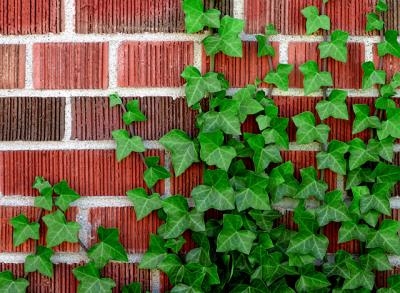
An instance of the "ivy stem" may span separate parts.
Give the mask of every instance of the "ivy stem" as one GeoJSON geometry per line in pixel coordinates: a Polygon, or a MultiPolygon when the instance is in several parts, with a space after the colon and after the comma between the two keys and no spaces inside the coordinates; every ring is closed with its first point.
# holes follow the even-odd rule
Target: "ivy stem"
{"type": "MultiPolygon", "coordinates": [[[[35,222],[35,223],[39,224],[41,220],[44,213],[44,209],[42,208],[40,208],[38,216],[35,222]]],[[[36,255],[38,248],[38,244],[39,240],[34,240],[34,244],[33,255],[36,255]]],[[[24,277],[26,280],[27,276],[28,278],[29,272],[25,272],[24,277]]]]}
{"type": "MultiPolygon", "coordinates": [[[[274,65],[273,62],[273,56],[269,55],[268,54],[268,58],[267,56],[270,71],[275,71],[274,65]]],[[[269,86],[267,95],[269,99],[272,99],[272,95],[274,87],[273,84],[270,84],[269,86]]],[[[268,37],[266,40],[266,44],[267,46],[271,45],[270,39],[268,37]]]]}

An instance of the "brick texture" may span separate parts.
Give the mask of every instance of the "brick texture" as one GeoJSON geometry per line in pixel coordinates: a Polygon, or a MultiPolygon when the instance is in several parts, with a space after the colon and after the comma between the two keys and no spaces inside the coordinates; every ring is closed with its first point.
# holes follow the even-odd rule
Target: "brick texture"
{"type": "Polygon", "coordinates": [[[6,89],[23,88],[25,84],[25,45],[0,45],[0,89],[6,89]]]}

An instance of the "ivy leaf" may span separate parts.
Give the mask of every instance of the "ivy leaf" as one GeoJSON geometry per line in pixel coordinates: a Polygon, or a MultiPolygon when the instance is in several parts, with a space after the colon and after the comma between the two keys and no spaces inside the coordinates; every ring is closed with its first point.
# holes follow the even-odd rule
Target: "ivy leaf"
{"type": "Polygon", "coordinates": [[[346,102],[347,94],[347,91],[338,90],[333,90],[330,94],[327,100],[322,100],[316,105],[316,109],[318,113],[321,120],[324,120],[330,117],[337,119],[349,120],[348,109],[346,102]]]}
{"type": "Polygon", "coordinates": [[[360,167],[366,163],[369,162],[379,162],[379,157],[377,147],[373,143],[366,146],[364,142],[359,138],[354,138],[349,144],[349,151],[350,155],[349,160],[349,170],[353,170],[360,167]]]}
{"type": "Polygon", "coordinates": [[[270,36],[278,34],[277,30],[273,24],[269,24],[265,26],[265,35],[258,35],[257,34],[256,39],[258,43],[258,57],[269,56],[275,56],[275,51],[272,45],[270,44],[269,39],[270,36]]]}
{"type": "Polygon", "coordinates": [[[300,170],[301,178],[302,176],[302,181],[300,185],[297,193],[295,198],[303,199],[307,199],[310,197],[315,197],[320,200],[324,200],[325,193],[328,188],[328,186],[324,180],[318,180],[317,172],[313,167],[309,167],[300,170]]]}
{"type": "Polygon", "coordinates": [[[54,186],[54,192],[59,195],[56,199],[55,201],[55,205],[58,206],[61,210],[65,212],[67,210],[71,203],[75,201],[80,198],[80,194],[79,196],[74,190],[69,187],[68,183],[64,180],[62,180],[62,181],[55,185],[54,186]]]}
{"type": "Polygon", "coordinates": [[[377,4],[376,5],[376,10],[379,12],[387,12],[388,10],[388,5],[386,0],[378,0],[377,4]]]}
{"type": "Polygon", "coordinates": [[[347,56],[348,52],[347,47],[347,42],[349,35],[346,31],[336,30],[332,33],[331,37],[331,41],[330,42],[326,41],[320,43],[318,47],[320,51],[320,57],[322,58],[326,58],[330,57],[335,60],[345,63],[347,62],[347,56]]]}
{"type": "Polygon", "coordinates": [[[46,239],[47,247],[53,247],[58,245],[65,241],[74,243],[78,242],[78,234],[80,227],[79,223],[73,222],[67,222],[64,214],[59,210],[51,214],[47,215],[42,218],[43,222],[46,224],[48,231],[47,229],[46,239]]]}
{"type": "Polygon", "coordinates": [[[330,19],[328,16],[324,15],[319,15],[319,11],[317,7],[313,6],[308,6],[301,11],[303,15],[307,20],[306,25],[306,33],[309,35],[314,33],[318,31],[319,29],[330,30],[330,19]]]}
{"type": "Polygon", "coordinates": [[[387,252],[392,253],[396,255],[400,255],[400,239],[398,233],[400,229],[400,224],[398,221],[385,219],[382,222],[378,230],[370,231],[367,237],[367,243],[366,248],[381,248],[387,252]]]}
{"type": "Polygon", "coordinates": [[[254,152],[252,157],[256,172],[259,173],[264,172],[267,167],[268,167],[270,163],[279,163],[283,161],[281,156],[279,147],[276,145],[269,145],[265,147],[265,138],[261,135],[253,135],[247,134],[245,138],[250,147],[254,152]]]}
{"type": "Polygon", "coordinates": [[[172,254],[168,254],[159,265],[158,268],[167,275],[170,282],[174,285],[181,282],[187,272],[179,257],[176,255],[172,254]]]}
{"type": "Polygon", "coordinates": [[[21,245],[23,243],[29,239],[39,240],[39,231],[40,227],[39,223],[34,222],[30,223],[28,219],[25,215],[21,214],[11,219],[10,222],[13,227],[13,241],[14,247],[21,245]]]}
{"type": "Polygon", "coordinates": [[[391,190],[391,186],[387,184],[381,183],[376,183],[373,187],[372,194],[366,192],[361,199],[360,204],[361,212],[366,213],[371,210],[375,210],[386,215],[391,215],[390,200],[389,201],[391,190]]]}
{"type": "Polygon", "coordinates": [[[96,268],[101,269],[111,260],[124,262],[128,262],[128,257],[126,252],[124,248],[119,241],[119,233],[118,229],[112,228],[107,229],[101,226],[97,230],[98,237],[100,242],[94,245],[89,249],[87,253],[92,262],[94,263],[96,268]]]}
{"type": "Polygon", "coordinates": [[[51,278],[53,275],[53,265],[51,261],[51,257],[54,253],[53,250],[39,245],[36,254],[27,256],[25,260],[25,266],[24,264],[25,273],[28,273],[37,271],[43,275],[44,275],[51,278]]]}
{"type": "Polygon", "coordinates": [[[7,271],[0,272],[0,292],[5,293],[25,293],[27,288],[29,285],[29,281],[23,278],[20,278],[14,279],[12,272],[7,270],[7,271]]]}
{"type": "MultiPolygon", "coordinates": [[[[296,208],[294,211],[294,215],[293,219],[294,221],[298,226],[300,232],[305,232],[314,233],[318,230],[319,226],[316,220],[316,215],[315,210],[307,209],[305,208],[304,201],[302,201],[296,208]]],[[[305,253],[302,255],[306,255],[309,253],[305,253]]]]}
{"type": "Polygon", "coordinates": [[[116,150],[117,154],[117,160],[120,161],[124,159],[129,156],[132,152],[144,152],[145,148],[141,138],[138,136],[134,136],[130,137],[129,132],[123,129],[119,129],[121,130],[116,130],[112,132],[113,139],[115,140],[117,146],[116,150]]]}
{"type": "Polygon", "coordinates": [[[343,222],[350,221],[351,219],[348,214],[348,210],[346,205],[343,199],[343,194],[340,190],[336,190],[326,194],[325,199],[325,204],[317,209],[316,213],[318,222],[321,227],[326,225],[331,222],[343,222]]]}
{"type": "Polygon", "coordinates": [[[198,139],[200,143],[200,158],[204,161],[209,165],[216,165],[217,167],[227,171],[232,161],[236,156],[236,152],[234,148],[230,146],[223,146],[224,140],[224,134],[220,131],[209,133],[200,133],[198,139]]]}
{"type": "Polygon", "coordinates": [[[386,112],[387,120],[382,122],[381,127],[377,132],[379,140],[383,140],[390,136],[396,138],[400,138],[400,108],[396,108],[394,109],[387,109],[386,112]]]}
{"type": "Polygon", "coordinates": [[[318,169],[329,169],[334,172],[342,175],[346,175],[346,159],[344,157],[350,147],[346,143],[336,140],[332,140],[328,146],[327,152],[319,152],[317,155],[317,159],[318,169]]]}
{"type": "Polygon", "coordinates": [[[308,144],[317,141],[323,143],[327,142],[330,129],[328,125],[322,124],[316,125],[314,114],[308,111],[295,115],[292,119],[297,128],[296,137],[297,143],[302,144],[308,144]]]}
{"type": "Polygon", "coordinates": [[[312,255],[317,259],[321,259],[325,256],[329,241],[324,235],[317,235],[312,232],[308,231],[302,231],[297,233],[294,237],[291,238],[288,249],[287,248],[287,253],[299,254],[304,255],[308,255],[308,254],[312,255]]]}
{"type": "Polygon", "coordinates": [[[288,161],[276,167],[271,171],[270,176],[270,180],[268,188],[272,196],[273,202],[278,202],[284,197],[295,197],[297,193],[299,188],[299,184],[294,176],[294,166],[292,162],[288,161]]]}
{"type": "Polygon", "coordinates": [[[153,194],[150,196],[148,196],[146,190],[143,188],[137,188],[127,192],[128,199],[132,202],[134,207],[137,221],[138,221],[149,215],[152,212],[161,208],[162,206],[162,202],[158,193],[153,194]]]}
{"type": "Polygon", "coordinates": [[[379,271],[384,271],[391,270],[392,266],[389,261],[388,257],[384,252],[382,249],[373,249],[369,251],[367,255],[364,255],[364,257],[362,261],[368,269],[373,270],[375,269],[379,271]]]}
{"type": "Polygon", "coordinates": [[[142,113],[140,109],[139,100],[131,100],[126,104],[127,112],[123,114],[123,120],[127,126],[135,122],[140,122],[145,121],[147,120],[146,116],[142,113]]]}
{"type": "Polygon", "coordinates": [[[170,173],[163,167],[158,165],[160,158],[156,156],[154,157],[147,157],[146,156],[145,161],[147,168],[144,172],[144,180],[149,188],[151,188],[160,180],[165,179],[170,177],[170,173]]]}
{"type": "Polygon", "coordinates": [[[318,64],[314,61],[309,61],[300,66],[300,70],[304,76],[304,83],[303,81],[304,89],[304,95],[308,95],[319,90],[322,87],[329,86],[333,86],[333,81],[330,72],[320,72],[318,68],[318,64]]]}
{"type": "Polygon", "coordinates": [[[100,271],[98,270],[93,262],[89,262],[87,265],[78,267],[73,269],[73,273],[76,278],[79,282],[78,293],[111,293],[113,289],[116,285],[113,279],[107,278],[101,278],[100,271]]]}
{"type": "Polygon", "coordinates": [[[262,105],[254,98],[256,94],[256,87],[253,85],[249,85],[242,89],[241,89],[233,95],[233,100],[237,100],[239,103],[239,111],[240,121],[243,122],[245,121],[248,115],[253,115],[260,112],[264,109],[262,105]]]}
{"type": "Polygon", "coordinates": [[[376,70],[375,67],[374,63],[371,61],[369,61],[364,63],[363,62],[362,66],[364,73],[362,80],[362,88],[364,89],[368,89],[372,87],[377,84],[382,85],[384,85],[386,81],[386,72],[383,70],[376,70]]]}
{"type": "Polygon", "coordinates": [[[394,140],[396,140],[392,137],[388,137],[388,138],[382,140],[370,139],[368,144],[372,146],[370,147],[376,148],[378,153],[380,157],[389,162],[392,162],[394,157],[394,152],[393,148],[394,140]]]}
{"type": "Polygon", "coordinates": [[[109,97],[110,108],[115,107],[117,105],[121,105],[122,103],[122,99],[120,97],[117,93],[113,93],[115,94],[111,94],[109,97]]]}
{"type": "Polygon", "coordinates": [[[197,148],[195,144],[189,136],[184,132],[178,129],[174,129],[162,137],[159,141],[167,150],[171,152],[172,158],[172,164],[174,168],[175,176],[179,176],[188,168],[194,163],[199,161],[198,156],[198,152],[197,148]]]}
{"type": "Polygon", "coordinates": [[[377,179],[376,180],[377,183],[389,183],[394,184],[400,181],[400,168],[399,166],[391,165],[380,162],[373,171],[372,176],[377,179]]]}
{"type": "MultiPolygon", "coordinates": [[[[275,116],[270,116],[266,115],[263,117],[267,117],[270,118],[270,125],[263,129],[262,134],[265,140],[265,144],[270,144],[274,143],[281,147],[285,149],[289,149],[289,138],[286,130],[288,126],[289,122],[289,118],[282,118],[275,116]]],[[[260,126],[260,123],[258,119],[257,121],[260,126]]],[[[261,116],[259,114],[257,118],[261,116]]]]}
{"type": "Polygon", "coordinates": [[[195,203],[196,209],[201,212],[206,211],[210,209],[214,209],[222,211],[227,210],[233,210],[235,207],[235,195],[233,190],[229,182],[228,176],[226,172],[222,170],[206,170],[204,176],[204,185],[200,185],[196,187],[192,190],[191,195],[195,203]],[[212,178],[218,178],[218,182],[214,182],[212,178]]]}
{"type": "Polygon", "coordinates": [[[369,106],[365,104],[354,104],[353,106],[353,110],[355,114],[355,120],[354,118],[352,133],[353,135],[361,132],[369,128],[379,128],[380,126],[380,121],[378,117],[376,116],[370,116],[370,112],[371,110],[369,106]]]}
{"type": "Polygon", "coordinates": [[[183,0],[183,8],[185,15],[185,26],[187,33],[195,33],[201,31],[206,26],[213,28],[219,28],[220,22],[219,17],[220,19],[220,11],[215,9],[211,9],[205,12],[204,13],[204,8],[203,1],[199,0],[183,0]]]}
{"type": "Polygon", "coordinates": [[[330,262],[327,262],[323,264],[323,270],[329,278],[330,277],[335,276],[339,276],[345,279],[349,279],[351,276],[351,272],[354,266],[354,262],[353,258],[351,254],[343,250],[338,250],[335,255],[335,259],[334,263],[330,262]]]}
{"type": "Polygon", "coordinates": [[[281,215],[278,211],[274,210],[261,211],[259,210],[253,210],[249,211],[249,214],[256,224],[261,230],[268,231],[268,233],[272,229],[274,222],[274,220],[278,219],[282,216],[281,215]]]}
{"type": "Polygon", "coordinates": [[[366,31],[369,32],[375,30],[382,30],[384,27],[384,21],[380,19],[378,15],[375,13],[368,13],[367,16],[366,31]]]}
{"type": "Polygon", "coordinates": [[[293,69],[293,65],[287,64],[279,64],[277,67],[276,71],[271,71],[265,76],[264,81],[265,82],[270,84],[274,84],[276,86],[280,89],[286,91],[288,90],[289,82],[289,75],[292,71],[293,69]]]}
{"type": "Polygon", "coordinates": [[[33,188],[38,190],[40,194],[40,196],[35,197],[34,202],[34,206],[37,207],[42,208],[46,210],[51,211],[53,206],[53,197],[52,199],[53,192],[53,188],[50,183],[43,178],[44,177],[37,176],[32,186],[33,188]]]}
{"type": "Polygon", "coordinates": [[[370,271],[362,268],[358,265],[353,268],[351,273],[351,277],[345,280],[342,288],[345,290],[353,290],[358,288],[361,287],[371,290],[373,289],[375,281],[375,274],[370,271]]]}
{"type": "Polygon", "coordinates": [[[154,269],[158,267],[158,266],[166,256],[167,254],[167,249],[166,251],[164,240],[159,236],[152,234],[150,236],[150,242],[149,247],[145,254],[143,256],[142,260],[141,260],[139,268],[144,269],[154,269]]]}
{"type": "Polygon", "coordinates": [[[239,107],[240,105],[238,100],[222,99],[220,107],[220,111],[209,111],[205,113],[202,117],[202,128],[203,132],[214,132],[220,130],[227,134],[234,135],[241,135],[241,125],[239,117],[239,107]]]}
{"type": "Polygon", "coordinates": [[[349,172],[347,175],[346,182],[346,190],[348,190],[359,185],[363,182],[375,182],[374,178],[371,178],[371,170],[367,168],[359,168],[349,172]]]}
{"type": "Polygon", "coordinates": [[[326,276],[326,275],[320,272],[313,272],[309,274],[302,274],[298,280],[297,281],[295,286],[297,291],[300,292],[310,292],[316,290],[322,290],[327,287],[331,285],[326,276]]]}
{"type": "Polygon", "coordinates": [[[178,254],[180,250],[181,250],[183,246],[186,242],[186,240],[181,236],[176,239],[169,239],[165,244],[165,248],[171,249],[174,252],[172,253],[178,254]]]}
{"type": "Polygon", "coordinates": [[[367,225],[363,224],[361,224],[351,221],[343,222],[339,230],[338,235],[338,243],[344,243],[353,240],[358,240],[364,242],[366,241],[366,237],[370,229],[367,225]]]}
{"type": "Polygon", "coordinates": [[[138,282],[134,282],[128,285],[125,285],[122,289],[122,293],[140,293],[142,292],[141,287],[141,283],[138,282]]]}
{"type": "Polygon", "coordinates": [[[223,227],[217,238],[217,252],[227,252],[236,250],[243,253],[247,255],[250,253],[252,246],[253,242],[256,238],[256,234],[250,231],[246,230],[242,230],[243,222],[241,216],[237,215],[225,214],[223,218],[223,227]]]}
{"type": "Polygon", "coordinates": [[[236,205],[239,212],[243,211],[249,208],[252,208],[258,210],[271,210],[268,195],[266,192],[266,188],[268,184],[268,178],[262,174],[249,173],[244,179],[244,186],[239,188],[236,197],[236,205]]]}
{"type": "Polygon", "coordinates": [[[399,35],[398,31],[394,30],[387,30],[385,33],[385,41],[379,44],[378,45],[378,54],[380,57],[384,56],[388,54],[392,55],[398,58],[400,58],[400,45],[397,39],[399,35]]]}
{"type": "Polygon", "coordinates": [[[377,293],[395,293],[399,292],[400,286],[400,275],[393,275],[389,277],[388,276],[387,282],[390,287],[391,288],[382,288],[378,289],[377,293]]]}

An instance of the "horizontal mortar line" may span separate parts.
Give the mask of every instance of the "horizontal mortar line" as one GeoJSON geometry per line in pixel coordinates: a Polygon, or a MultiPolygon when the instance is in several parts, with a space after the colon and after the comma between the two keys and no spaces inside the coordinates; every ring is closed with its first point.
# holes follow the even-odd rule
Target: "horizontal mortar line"
{"type": "MultiPolygon", "coordinates": [[[[51,258],[52,264],[75,264],[83,262],[88,262],[89,260],[85,252],[56,252],[51,258]]],[[[4,253],[0,253],[0,263],[20,264],[25,262],[26,257],[32,253],[13,252],[9,253],[4,253]]],[[[139,263],[144,255],[137,252],[137,254],[128,254],[128,263],[139,263]]],[[[113,262],[115,261],[110,261],[113,262]]]]}

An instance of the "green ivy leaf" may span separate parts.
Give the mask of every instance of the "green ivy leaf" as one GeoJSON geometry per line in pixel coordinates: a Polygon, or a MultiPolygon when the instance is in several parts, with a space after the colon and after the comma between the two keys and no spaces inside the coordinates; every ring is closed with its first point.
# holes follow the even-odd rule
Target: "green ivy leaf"
{"type": "Polygon", "coordinates": [[[51,257],[54,253],[53,250],[39,245],[37,249],[37,251],[35,255],[30,255],[26,257],[24,267],[25,273],[28,273],[37,271],[43,275],[44,275],[51,278],[53,275],[53,265],[51,261],[51,257]]]}
{"type": "Polygon", "coordinates": [[[127,192],[128,199],[132,202],[134,207],[136,216],[136,220],[138,221],[149,215],[152,212],[161,208],[162,206],[162,202],[158,193],[155,193],[148,197],[146,190],[143,188],[137,188],[127,192]]]}
{"type": "Polygon", "coordinates": [[[363,89],[367,89],[372,88],[375,84],[384,85],[386,81],[386,72],[383,70],[376,70],[375,67],[374,63],[371,61],[370,61],[363,63],[362,66],[364,73],[362,80],[362,87],[363,89]]]}
{"type": "Polygon", "coordinates": [[[323,271],[325,272],[328,277],[337,276],[341,277],[345,279],[349,279],[351,276],[351,272],[354,266],[354,262],[355,262],[351,254],[343,250],[340,250],[336,252],[335,257],[335,261],[333,262],[325,262],[323,265],[323,271]]]}
{"type": "Polygon", "coordinates": [[[64,212],[67,210],[71,203],[75,201],[80,198],[80,194],[79,196],[74,190],[69,187],[68,183],[64,180],[62,180],[62,181],[55,185],[54,186],[54,191],[58,196],[55,201],[55,205],[57,206],[64,212]]]}
{"type": "Polygon", "coordinates": [[[141,137],[137,136],[134,136],[130,137],[129,132],[123,129],[119,129],[121,130],[116,130],[112,132],[113,139],[115,140],[116,144],[117,160],[120,161],[124,159],[129,156],[132,152],[144,152],[145,148],[143,143],[141,137]]]}
{"type": "Polygon", "coordinates": [[[353,106],[353,110],[355,114],[355,120],[354,118],[352,133],[353,135],[361,132],[369,128],[380,128],[380,121],[378,117],[376,116],[370,116],[370,112],[371,110],[369,106],[365,104],[354,104],[353,106]]]}
{"type": "Polygon", "coordinates": [[[280,148],[276,145],[271,145],[265,146],[265,140],[263,136],[259,134],[260,135],[245,134],[245,138],[250,147],[254,152],[252,157],[256,172],[259,173],[264,172],[267,167],[272,163],[278,163],[282,162],[282,158],[280,152],[280,148]]]}
{"type": "Polygon", "coordinates": [[[279,64],[277,67],[276,71],[271,71],[265,76],[264,81],[265,82],[270,84],[274,84],[276,86],[280,89],[286,91],[288,90],[289,82],[289,75],[292,71],[293,69],[293,65],[287,64],[279,64]]]}
{"type": "Polygon", "coordinates": [[[162,261],[159,265],[158,268],[167,275],[170,282],[170,283],[174,285],[178,283],[182,282],[183,279],[187,271],[178,256],[173,254],[168,254],[162,261]]]}
{"type": "Polygon", "coordinates": [[[343,200],[343,194],[340,190],[336,190],[326,194],[325,199],[325,204],[317,209],[316,213],[318,222],[321,227],[326,225],[331,222],[343,222],[350,221],[351,219],[348,214],[347,207],[343,200]]]}
{"type": "Polygon", "coordinates": [[[233,100],[237,100],[239,104],[239,110],[240,122],[244,122],[246,119],[248,115],[253,115],[260,112],[264,109],[262,105],[255,99],[256,91],[256,87],[253,85],[247,85],[245,88],[241,89],[233,95],[233,100]]]}
{"type": "Polygon", "coordinates": [[[372,194],[370,194],[368,190],[361,199],[360,204],[361,212],[366,213],[371,210],[375,210],[381,213],[389,216],[391,215],[390,202],[391,186],[387,184],[381,183],[376,183],[373,187],[372,194]]]}
{"type": "Polygon", "coordinates": [[[385,219],[382,222],[378,230],[370,231],[367,237],[367,243],[366,248],[381,248],[387,252],[392,253],[396,255],[400,255],[400,238],[398,234],[400,228],[400,224],[398,221],[385,219]]]}
{"type": "Polygon", "coordinates": [[[180,236],[176,239],[169,239],[165,244],[165,248],[171,249],[174,252],[172,253],[178,254],[180,250],[181,250],[183,246],[186,242],[186,240],[181,236],[180,236]]]}
{"type": "Polygon", "coordinates": [[[7,271],[0,272],[0,292],[5,293],[25,293],[27,288],[29,285],[29,281],[23,278],[20,278],[14,279],[12,272],[7,270],[7,271]]]}
{"type": "Polygon", "coordinates": [[[349,142],[349,151],[350,155],[349,160],[349,169],[352,170],[356,169],[368,162],[379,162],[379,157],[378,152],[377,145],[372,143],[367,145],[359,138],[356,138],[349,142]]]}
{"type": "Polygon", "coordinates": [[[358,288],[361,287],[371,290],[373,289],[375,281],[375,274],[370,271],[362,268],[357,264],[358,265],[353,265],[353,267],[351,270],[351,277],[345,280],[345,281],[342,288],[345,290],[353,290],[358,288]]]}
{"type": "Polygon", "coordinates": [[[382,30],[384,27],[384,21],[380,19],[378,15],[375,13],[368,13],[367,16],[366,31],[369,32],[375,30],[382,30]]]}
{"type": "Polygon", "coordinates": [[[338,243],[344,243],[353,240],[358,240],[364,242],[366,241],[366,237],[369,232],[370,228],[366,225],[365,224],[361,224],[351,221],[343,222],[339,230],[338,235],[338,243]]]}
{"type": "Polygon", "coordinates": [[[381,140],[370,139],[368,144],[377,149],[377,151],[380,157],[389,162],[392,162],[394,157],[394,152],[393,148],[394,140],[396,140],[392,137],[388,137],[388,138],[381,140]]]}
{"type": "Polygon", "coordinates": [[[387,30],[385,33],[385,41],[379,44],[378,45],[378,54],[380,57],[384,56],[388,54],[392,55],[398,58],[400,58],[400,45],[397,39],[399,35],[398,31],[394,30],[387,30]]]}
{"type": "Polygon", "coordinates": [[[316,109],[318,113],[321,120],[324,120],[330,117],[337,119],[349,120],[348,110],[347,103],[346,105],[347,92],[342,90],[333,90],[330,94],[327,100],[322,100],[316,105],[316,109]]]}
{"type": "Polygon", "coordinates": [[[30,223],[28,219],[25,215],[21,214],[11,219],[10,222],[13,227],[13,244],[15,247],[20,245],[22,244],[29,239],[39,240],[39,231],[40,227],[39,223],[34,222],[30,223]]]}
{"type": "Polygon", "coordinates": [[[264,138],[266,144],[276,144],[281,147],[285,149],[289,149],[289,138],[286,130],[288,126],[289,122],[289,118],[282,118],[278,117],[278,108],[275,106],[268,106],[265,110],[266,115],[258,115],[257,122],[264,138]]]}
{"type": "Polygon", "coordinates": [[[392,266],[389,261],[388,257],[384,252],[382,249],[373,249],[369,251],[367,255],[363,255],[361,260],[369,270],[387,271],[392,269],[392,266]]]}
{"type": "Polygon", "coordinates": [[[79,223],[73,222],[67,222],[64,214],[59,210],[58,210],[53,213],[45,216],[42,219],[46,225],[48,230],[47,229],[46,239],[47,247],[53,247],[58,245],[65,241],[74,243],[78,242],[78,234],[80,227],[79,223]]]}
{"type": "Polygon", "coordinates": [[[377,132],[379,140],[383,140],[390,136],[394,138],[400,138],[400,108],[396,108],[394,109],[387,109],[386,112],[387,120],[382,122],[381,127],[377,132]]]}
{"type": "Polygon", "coordinates": [[[241,125],[239,117],[239,107],[240,105],[238,100],[222,99],[219,111],[209,111],[205,113],[201,118],[203,119],[202,128],[203,132],[214,132],[220,130],[227,134],[234,135],[241,135],[241,125]]]}
{"type": "Polygon", "coordinates": [[[374,178],[371,178],[371,170],[367,168],[358,168],[356,169],[351,171],[347,174],[346,183],[346,190],[348,190],[359,185],[363,182],[375,182],[374,178]]]}
{"type": "Polygon", "coordinates": [[[165,248],[165,244],[163,239],[159,236],[152,234],[150,236],[150,242],[148,250],[146,252],[141,260],[139,268],[144,269],[154,269],[158,267],[158,266],[166,256],[167,254],[167,249],[165,248]]]}
{"type": "Polygon", "coordinates": [[[291,238],[288,249],[287,248],[287,253],[306,255],[310,254],[311,255],[318,259],[323,259],[324,255],[325,256],[329,241],[324,235],[317,235],[312,232],[306,231],[300,231],[295,236],[291,238]]]}
{"type": "Polygon", "coordinates": [[[330,19],[328,16],[324,15],[319,15],[319,11],[317,7],[313,6],[308,6],[301,11],[303,15],[307,20],[306,25],[306,33],[309,35],[314,33],[318,31],[319,29],[330,30],[330,19]]]}
{"type": "Polygon", "coordinates": [[[344,157],[350,147],[346,143],[336,140],[332,140],[328,146],[327,152],[319,152],[317,155],[317,159],[318,169],[329,169],[334,172],[342,175],[346,175],[346,167],[347,163],[345,157],[344,157]]]}
{"type": "Polygon", "coordinates": [[[268,188],[270,193],[271,193],[272,197],[274,203],[279,202],[282,198],[287,197],[295,197],[297,193],[299,188],[299,184],[294,176],[294,166],[292,162],[288,161],[276,167],[271,171],[270,176],[270,180],[268,188]]]}
{"type": "Polygon", "coordinates": [[[236,205],[239,212],[243,211],[249,208],[252,208],[258,210],[271,210],[268,195],[266,192],[266,190],[268,183],[268,177],[263,174],[248,173],[244,179],[244,186],[240,187],[236,195],[236,205]]]}
{"type": "Polygon", "coordinates": [[[309,95],[317,91],[322,87],[329,86],[333,86],[333,82],[332,78],[331,73],[327,72],[320,72],[318,68],[318,64],[314,61],[307,61],[307,62],[300,66],[300,70],[304,76],[304,83],[303,81],[304,89],[304,94],[309,95]]]}
{"type": "Polygon", "coordinates": [[[141,293],[142,291],[141,287],[141,283],[138,282],[134,282],[128,285],[125,285],[122,289],[122,293],[141,293]]]}
{"type": "Polygon", "coordinates": [[[379,12],[387,12],[388,10],[388,5],[386,1],[387,0],[378,0],[377,4],[376,5],[376,10],[379,12]]]}
{"type": "Polygon", "coordinates": [[[391,165],[380,162],[373,171],[372,176],[377,179],[376,180],[377,183],[389,183],[394,184],[400,181],[400,168],[399,166],[391,165]]]}
{"type": "Polygon", "coordinates": [[[300,170],[301,178],[302,176],[302,181],[300,185],[297,193],[295,197],[301,199],[307,199],[311,197],[314,197],[320,200],[324,200],[326,190],[328,189],[328,186],[324,180],[318,180],[317,172],[314,167],[309,167],[300,170]]]}
{"type": "Polygon", "coordinates": [[[43,178],[44,177],[37,176],[32,186],[33,188],[38,190],[40,194],[40,196],[35,197],[34,202],[34,206],[40,208],[42,208],[46,210],[51,211],[53,206],[53,197],[52,199],[53,192],[53,188],[50,183],[43,178]]]}
{"type": "Polygon", "coordinates": [[[111,108],[118,105],[122,105],[122,100],[118,94],[116,93],[112,94],[109,97],[110,108],[111,108]]]}
{"type": "Polygon", "coordinates": [[[183,0],[183,10],[185,14],[185,26],[187,33],[195,33],[201,31],[206,25],[210,28],[219,28],[220,24],[220,17],[221,11],[214,9],[210,9],[204,12],[204,8],[203,1],[199,0],[183,0]]]}
{"type": "Polygon", "coordinates": [[[332,33],[330,42],[326,41],[320,43],[318,47],[320,51],[320,58],[326,58],[330,57],[335,60],[345,63],[347,62],[347,56],[348,52],[347,47],[347,43],[349,35],[346,31],[336,30],[332,33]]]}
{"type": "Polygon", "coordinates": [[[270,45],[269,38],[270,36],[278,34],[277,30],[273,24],[269,24],[265,26],[265,35],[258,35],[257,34],[256,39],[258,43],[258,57],[269,56],[275,56],[275,50],[271,44],[270,45]]]}
{"type": "Polygon", "coordinates": [[[393,275],[389,277],[388,276],[387,282],[390,287],[391,288],[382,288],[378,289],[377,293],[395,293],[399,292],[400,288],[400,275],[393,275]]]}
{"type": "Polygon", "coordinates": [[[140,109],[139,100],[135,99],[137,100],[132,100],[130,101],[126,104],[127,112],[123,114],[123,120],[127,126],[135,122],[140,122],[145,121],[147,120],[146,116],[142,113],[140,109]]]}
{"type": "Polygon", "coordinates": [[[324,273],[318,272],[312,272],[312,273],[301,275],[299,279],[297,281],[295,286],[298,293],[299,292],[310,292],[316,290],[322,290],[327,287],[331,285],[324,273]]]}
{"type": "Polygon", "coordinates": [[[247,255],[250,253],[252,246],[253,242],[256,238],[256,234],[250,231],[246,230],[242,230],[243,222],[241,216],[235,215],[225,214],[223,220],[223,227],[217,238],[217,252],[227,252],[236,250],[243,253],[247,255]]]}
{"type": "Polygon", "coordinates": [[[111,293],[113,289],[116,285],[113,279],[107,278],[101,278],[100,272],[92,261],[86,265],[78,267],[73,269],[73,273],[79,282],[78,289],[78,293],[111,293]]]}
{"type": "Polygon", "coordinates": [[[160,180],[165,179],[170,177],[170,173],[163,167],[158,165],[160,158],[156,156],[157,157],[147,157],[146,156],[145,161],[147,168],[144,172],[144,180],[149,188],[151,188],[156,185],[156,183],[160,180]]]}
{"type": "Polygon", "coordinates": [[[295,115],[292,119],[297,128],[296,137],[297,143],[302,144],[308,144],[317,141],[321,143],[325,143],[327,142],[330,129],[328,125],[322,124],[316,125],[314,114],[308,111],[295,115]]]}

